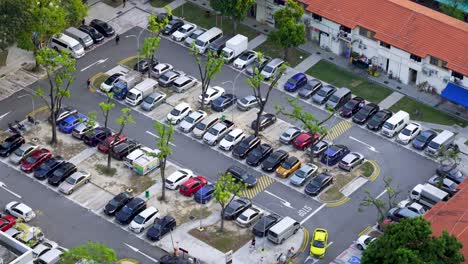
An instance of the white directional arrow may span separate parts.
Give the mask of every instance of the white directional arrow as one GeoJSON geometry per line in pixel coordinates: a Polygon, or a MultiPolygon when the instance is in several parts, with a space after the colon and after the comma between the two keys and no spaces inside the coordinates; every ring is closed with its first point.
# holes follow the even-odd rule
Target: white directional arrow
{"type": "Polygon", "coordinates": [[[95,65],[104,63],[105,62],[109,59],[107,57],[106,59],[102,59],[95,62],[86,67],[85,66],[82,70],[81,68],[81,72],[82,72],[90,68],[95,65]]]}
{"type": "Polygon", "coordinates": [[[20,199],[22,198],[21,196],[12,191],[8,189],[5,183],[1,182],[0,183],[0,188],[1,188],[13,195],[20,199]]]}
{"type": "Polygon", "coordinates": [[[10,113],[11,111],[8,112],[0,116],[0,119],[2,119],[10,113]]]}
{"type": "Polygon", "coordinates": [[[159,263],[159,261],[146,254],[142,252],[137,248],[130,245],[126,243],[123,243],[133,251],[142,255],[155,263],[159,263]]]}
{"type": "Polygon", "coordinates": [[[360,143],[364,145],[370,150],[374,152],[378,153],[380,152],[376,150],[376,148],[366,143],[351,136],[349,136],[349,138],[360,143]]]}
{"type": "Polygon", "coordinates": [[[290,202],[289,202],[278,196],[268,191],[263,191],[266,193],[280,200],[281,203],[285,206],[289,208],[293,209],[295,208],[291,206],[290,202]]]}

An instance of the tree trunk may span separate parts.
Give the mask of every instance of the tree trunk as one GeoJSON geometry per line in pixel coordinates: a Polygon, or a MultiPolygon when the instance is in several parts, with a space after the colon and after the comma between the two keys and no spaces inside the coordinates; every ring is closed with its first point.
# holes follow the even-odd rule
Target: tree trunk
{"type": "Polygon", "coordinates": [[[161,197],[161,201],[165,201],[165,185],[164,187],[165,179],[165,175],[166,161],[167,157],[164,157],[161,162],[160,169],[161,173],[162,187],[161,197]]]}
{"type": "Polygon", "coordinates": [[[238,21],[235,19],[233,19],[233,30],[235,36],[237,33],[238,21]]]}
{"type": "Polygon", "coordinates": [[[284,60],[287,61],[288,61],[289,52],[289,48],[285,48],[284,51],[284,60]]]}
{"type": "Polygon", "coordinates": [[[201,110],[203,110],[204,112],[205,108],[205,103],[206,91],[208,87],[209,84],[203,84],[202,87],[202,95],[201,106],[200,104],[201,110]]]}
{"type": "Polygon", "coordinates": [[[52,135],[50,143],[53,147],[54,146],[57,144],[57,138],[56,119],[55,110],[52,114],[51,126],[52,130],[52,135]]]}
{"type": "Polygon", "coordinates": [[[107,130],[108,126],[108,121],[109,111],[106,111],[105,115],[104,116],[104,126],[107,130]]]}
{"type": "Polygon", "coordinates": [[[257,113],[256,123],[255,130],[255,136],[258,137],[259,133],[259,128],[260,118],[264,110],[265,105],[264,103],[260,103],[260,108],[258,112],[257,113]]]}
{"type": "Polygon", "coordinates": [[[223,232],[224,230],[224,215],[225,207],[222,207],[221,214],[221,221],[220,232],[223,232]]]}
{"type": "Polygon", "coordinates": [[[151,78],[151,75],[150,74],[153,67],[153,64],[154,54],[152,54],[150,59],[148,73],[148,78],[151,78]]]}

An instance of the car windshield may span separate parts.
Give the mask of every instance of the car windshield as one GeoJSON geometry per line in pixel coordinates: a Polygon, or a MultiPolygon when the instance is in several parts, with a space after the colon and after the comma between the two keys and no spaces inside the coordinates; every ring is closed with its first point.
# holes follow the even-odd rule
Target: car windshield
{"type": "Polygon", "coordinates": [[[315,240],[313,243],[314,247],[320,248],[324,248],[325,246],[324,242],[323,241],[319,241],[315,240]]]}
{"type": "Polygon", "coordinates": [[[38,159],[31,156],[27,158],[26,161],[28,163],[35,163],[37,160],[38,159]]]}
{"type": "Polygon", "coordinates": [[[235,140],[235,136],[234,138],[231,134],[227,134],[229,135],[226,135],[225,140],[229,142],[233,142],[235,140]]]}
{"type": "Polygon", "coordinates": [[[72,185],[74,185],[76,183],[76,179],[75,179],[72,177],[68,177],[66,180],[66,182],[72,185]]]}
{"type": "Polygon", "coordinates": [[[384,124],[384,128],[391,130],[394,128],[394,125],[390,124],[392,123],[387,122],[384,124]]]}
{"type": "Polygon", "coordinates": [[[318,94],[318,95],[323,97],[327,95],[327,90],[323,89],[320,89],[317,94],[318,94]]]}
{"type": "Polygon", "coordinates": [[[170,113],[172,114],[170,115],[177,116],[180,114],[180,111],[177,109],[173,109],[170,113]]]}
{"type": "Polygon", "coordinates": [[[214,135],[218,135],[219,131],[213,127],[209,129],[208,133],[214,135]]]}
{"type": "Polygon", "coordinates": [[[239,219],[243,221],[247,221],[248,219],[248,217],[242,214],[242,215],[239,216],[239,219]]]}
{"type": "Polygon", "coordinates": [[[144,222],[145,218],[140,215],[137,215],[134,219],[133,221],[138,224],[142,224],[144,222]]]}
{"type": "Polygon", "coordinates": [[[160,79],[164,81],[168,81],[169,80],[169,76],[165,74],[161,76],[160,79]]]}
{"type": "Polygon", "coordinates": [[[297,83],[298,81],[298,80],[291,78],[286,82],[293,85],[297,83]]]}
{"type": "Polygon", "coordinates": [[[105,82],[103,82],[107,85],[110,85],[114,83],[114,81],[119,77],[115,75],[110,76],[112,77],[107,78],[105,82]]]}
{"type": "Polygon", "coordinates": [[[2,145],[2,148],[9,148],[12,143],[13,142],[4,141],[6,142],[2,143],[1,147],[2,145]]]}
{"type": "Polygon", "coordinates": [[[245,98],[243,98],[239,101],[243,104],[247,104],[250,102],[245,98]]]}
{"type": "Polygon", "coordinates": [[[200,40],[196,40],[195,43],[197,46],[204,47],[205,42],[204,42],[200,40]]]}
{"type": "Polygon", "coordinates": [[[344,106],[344,108],[348,110],[352,110],[358,102],[356,101],[351,101],[347,102],[344,106]]]}
{"type": "Polygon", "coordinates": [[[403,135],[410,136],[412,132],[412,131],[406,128],[401,132],[403,135]]]}
{"type": "Polygon", "coordinates": [[[121,199],[118,198],[120,197],[115,197],[117,198],[112,199],[109,203],[111,206],[116,207],[119,205],[121,199]]]}
{"type": "Polygon", "coordinates": [[[17,149],[14,153],[16,154],[14,155],[21,156],[24,154],[24,151],[21,149],[17,149]]]}
{"type": "Polygon", "coordinates": [[[145,98],[144,101],[145,102],[149,104],[152,104],[154,100],[154,98],[150,96],[149,96],[145,98]]]}
{"type": "Polygon", "coordinates": [[[203,122],[201,122],[197,124],[196,127],[198,129],[203,131],[204,130],[205,130],[207,125],[203,122]]]}
{"type": "Polygon", "coordinates": [[[263,68],[263,72],[264,71],[268,73],[272,73],[274,69],[275,68],[270,67],[272,66],[267,65],[263,68]]]}
{"type": "Polygon", "coordinates": [[[287,132],[284,132],[282,135],[282,137],[286,138],[290,138],[291,136],[291,134],[287,132]]]}
{"type": "Polygon", "coordinates": [[[428,138],[429,134],[422,133],[420,134],[416,137],[417,142],[418,141],[425,142],[428,138]]]}
{"type": "Polygon", "coordinates": [[[337,95],[332,95],[329,100],[330,101],[335,103],[339,101],[340,97],[336,96],[337,95]]]}
{"type": "Polygon", "coordinates": [[[301,169],[301,170],[296,171],[295,175],[301,178],[304,178],[306,176],[306,172],[305,171],[301,169]]]}
{"type": "Polygon", "coordinates": [[[193,117],[189,116],[188,116],[183,120],[191,124],[193,124],[195,120],[193,117]]]}
{"type": "Polygon", "coordinates": [[[198,38],[199,34],[198,36],[198,33],[192,33],[189,37],[190,39],[194,39],[198,38]]]}
{"type": "Polygon", "coordinates": [[[112,92],[115,94],[120,94],[122,90],[121,88],[116,85],[114,85],[112,89],[112,92]]]}
{"type": "Polygon", "coordinates": [[[78,51],[82,49],[83,47],[82,48],[81,44],[78,44],[74,46],[71,48],[75,51],[78,51]]]}
{"type": "Polygon", "coordinates": [[[122,209],[122,212],[126,214],[131,214],[132,213],[132,209],[128,206],[124,206],[122,209]]]}
{"type": "Polygon", "coordinates": [[[314,151],[317,151],[324,147],[326,144],[324,143],[317,143],[313,148],[314,151]]]}
{"type": "Polygon", "coordinates": [[[316,180],[315,180],[311,182],[311,186],[319,188],[321,187],[321,182],[316,180]]]}
{"type": "Polygon", "coordinates": [[[238,206],[238,204],[234,202],[232,204],[225,209],[225,213],[230,214],[232,214],[238,206]]]}
{"type": "Polygon", "coordinates": [[[291,162],[287,161],[283,163],[282,166],[284,169],[290,169],[294,166],[295,162],[291,162]]]}
{"type": "Polygon", "coordinates": [[[185,33],[189,30],[183,27],[179,28],[178,31],[182,33],[185,33]]]}
{"type": "Polygon", "coordinates": [[[437,143],[433,141],[432,140],[429,144],[429,147],[433,149],[438,149],[440,145],[437,143]]]}
{"type": "Polygon", "coordinates": [[[127,95],[128,98],[132,100],[134,100],[136,98],[136,94],[132,93],[134,92],[129,92],[127,95]]]}
{"type": "Polygon", "coordinates": [[[250,54],[249,53],[245,53],[241,56],[240,57],[239,59],[245,61],[247,60],[250,54]]]}
{"type": "Polygon", "coordinates": [[[364,116],[369,114],[371,110],[371,108],[369,107],[365,107],[363,108],[358,112],[362,115],[364,115],[364,116]]]}

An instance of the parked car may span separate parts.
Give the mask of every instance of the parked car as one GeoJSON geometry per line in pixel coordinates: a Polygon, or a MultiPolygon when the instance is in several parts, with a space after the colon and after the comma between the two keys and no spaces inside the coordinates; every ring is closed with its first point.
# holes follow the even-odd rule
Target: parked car
{"type": "Polygon", "coordinates": [[[174,33],[176,31],[185,24],[184,23],[181,19],[174,19],[170,21],[166,24],[166,25],[162,31],[162,34],[166,35],[170,35],[174,33]]]}
{"type": "Polygon", "coordinates": [[[17,218],[21,218],[24,222],[28,222],[35,218],[36,216],[35,212],[28,206],[25,204],[20,202],[14,201],[12,201],[5,206],[5,212],[10,215],[17,218]]]}
{"type": "Polygon", "coordinates": [[[356,167],[360,165],[364,162],[364,157],[361,153],[355,152],[351,152],[345,156],[344,157],[339,163],[339,167],[344,170],[347,171],[351,171],[356,167]]]}
{"type": "Polygon", "coordinates": [[[315,95],[313,95],[312,99],[314,103],[321,105],[327,102],[331,95],[337,91],[337,88],[333,86],[329,85],[322,86],[315,95]]]}
{"type": "Polygon", "coordinates": [[[124,206],[134,198],[132,194],[128,192],[121,192],[112,199],[105,205],[104,209],[104,213],[107,215],[112,216],[124,206]]]}
{"type": "MultiPolygon", "coordinates": [[[[263,131],[264,130],[275,123],[277,119],[275,115],[267,113],[268,114],[265,114],[261,115],[259,125],[259,131],[263,131]]],[[[251,128],[255,130],[257,127],[257,120],[255,119],[251,124],[251,128]]]]}
{"type": "Polygon", "coordinates": [[[179,169],[167,177],[165,181],[165,187],[172,190],[176,190],[177,189],[189,179],[193,176],[193,172],[191,170],[185,169],[179,169]]]}
{"type": "Polygon", "coordinates": [[[24,159],[25,159],[38,148],[38,146],[32,143],[26,143],[17,148],[9,158],[10,162],[16,165],[20,164],[24,159]]]}
{"type": "Polygon", "coordinates": [[[76,166],[72,163],[68,162],[64,162],[56,169],[48,179],[48,183],[53,186],[57,186],[61,183],[72,174],[76,172],[77,170],[76,166]]]}
{"type": "Polygon", "coordinates": [[[112,151],[110,149],[115,147],[124,142],[128,140],[127,139],[126,135],[122,134],[118,135],[116,134],[108,136],[103,142],[102,142],[98,144],[98,150],[104,153],[109,153],[107,152],[112,151]]]}
{"type": "Polygon", "coordinates": [[[247,172],[247,171],[240,167],[236,165],[234,165],[229,167],[226,171],[226,173],[230,173],[235,180],[241,182],[246,185],[247,185],[248,189],[253,187],[257,184],[257,180],[256,177],[248,173],[247,172]]]}
{"type": "Polygon", "coordinates": [[[307,84],[307,76],[303,73],[297,73],[288,79],[286,83],[284,85],[284,89],[289,92],[295,92],[307,84]]]}
{"type": "Polygon", "coordinates": [[[251,64],[256,60],[258,56],[257,52],[256,52],[252,50],[247,50],[240,54],[238,58],[234,60],[233,65],[235,68],[239,69],[243,69],[251,64]]]}
{"type": "Polygon", "coordinates": [[[252,206],[252,201],[244,197],[241,197],[230,202],[225,209],[223,217],[227,220],[233,220],[237,218],[242,212],[246,210],[252,206]]]}
{"type": "Polygon", "coordinates": [[[444,178],[440,176],[436,175],[435,175],[428,179],[428,183],[446,192],[450,195],[452,196],[459,191],[457,189],[458,185],[458,184],[451,180],[447,178],[444,178]]]}
{"type": "Polygon", "coordinates": [[[51,176],[55,169],[57,169],[64,161],[62,157],[58,156],[54,157],[51,157],[45,161],[34,170],[34,177],[39,180],[43,180],[51,176]]]}
{"type": "Polygon", "coordinates": [[[256,167],[257,166],[261,163],[273,152],[273,148],[269,144],[263,143],[264,144],[260,144],[249,153],[246,159],[246,162],[248,165],[256,167]]]}
{"type": "Polygon", "coordinates": [[[212,115],[199,122],[195,125],[192,131],[192,135],[194,138],[201,139],[203,138],[206,132],[220,122],[220,118],[214,115],[212,115]]]}
{"type": "Polygon", "coordinates": [[[45,148],[41,148],[34,151],[25,159],[21,162],[21,170],[27,173],[29,173],[36,169],[38,167],[44,162],[52,156],[52,154],[49,150],[45,148]]]}
{"type": "MultiPolygon", "coordinates": [[[[137,71],[143,74],[147,73],[149,71],[150,67],[150,60],[149,60],[145,58],[140,60],[134,65],[133,70],[137,71]]],[[[158,62],[157,61],[153,61],[153,66],[158,64],[158,62]]]]}
{"type": "Polygon", "coordinates": [[[77,28],[81,31],[91,36],[92,39],[94,44],[98,44],[102,42],[104,39],[104,35],[102,34],[93,27],[86,25],[81,25],[77,28]]]}
{"type": "MultiPolygon", "coordinates": [[[[64,119],[70,115],[77,113],[77,110],[72,108],[66,107],[62,107],[57,113],[55,117],[56,117],[56,124],[58,124],[64,119]]],[[[48,120],[50,123],[52,119],[51,115],[48,119],[48,120]]]]}
{"type": "Polygon", "coordinates": [[[207,202],[209,202],[212,198],[214,194],[214,185],[212,184],[208,184],[203,186],[194,194],[194,200],[199,203],[204,204],[207,202]]]}
{"type": "Polygon", "coordinates": [[[317,166],[312,163],[307,163],[294,172],[290,179],[290,183],[295,186],[302,186],[306,183],[316,174],[318,170],[318,166],[317,166]]]}
{"type": "Polygon", "coordinates": [[[249,153],[260,144],[260,140],[259,138],[254,136],[255,135],[251,135],[243,140],[237,145],[234,148],[232,152],[233,156],[238,159],[242,159],[246,158],[249,153]]]}
{"type": "Polygon", "coordinates": [[[282,217],[276,214],[272,213],[264,216],[253,226],[252,231],[252,232],[255,236],[262,237],[266,236],[267,233],[270,228],[282,219],[282,217]]]}
{"type": "Polygon", "coordinates": [[[24,137],[19,134],[13,134],[4,140],[0,145],[0,156],[3,157],[7,157],[22,145],[26,142],[25,141],[24,137]]]}
{"type": "Polygon", "coordinates": [[[150,74],[150,75],[155,78],[159,78],[160,77],[167,72],[171,71],[173,68],[174,67],[170,64],[166,63],[159,63],[155,65],[154,64],[150,74]]]}
{"type": "Polygon", "coordinates": [[[368,235],[361,235],[356,242],[356,245],[358,249],[362,251],[366,249],[370,244],[376,240],[377,240],[377,237],[372,237],[368,235]]]}
{"type": "Polygon", "coordinates": [[[162,87],[169,87],[174,84],[175,81],[180,78],[180,77],[185,75],[185,73],[181,71],[177,71],[172,69],[173,70],[168,71],[161,75],[158,79],[158,85],[162,87]]]}
{"type": "Polygon", "coordinates": [[[418,135],[416,137],[412,142],[413,149],[414,148],[420,150],[424,150],[432,140],[433,139],[437,136],[437,132],[429,129],[423,131],[418,135]]]}
{"type": "Polygon", "coordinates": [[[99,32],[106,37],[110,37],[114,35],[115,33],[114,29],[107,23],[101,20],[97,19],[93,19],[90,23],[89,25],[94,28],[99,32]]]}
{"type": "Polygon", "coordinates": [[[353,122],[354,122],[361,125],[367,122],[371,117],[377,113],[380,109],[378,105],[373,103],[368,103],[359,110],[352,118],[353,122]]]}
{"type": "Polygon", "coordinates": [[[189,46],[190,47],[195,40],[204,33],[206,32],[206,30],[199,28],[198,28],[185,39],[184,44],[185,46],[189,46]]]}
{"type": "Polygon", "coordinates": [[[90,132],[84,135],[83,138],[83,142],[88,145],[94,147],[105,140],[106,138],[112,134],[111,130],[108,128],[101,127],[97,127],[90,132]]]}
{"type": "Polygon", "coordinates": [[[88,171],[82,170],[75,172],[69,176],[66,180],[59,185],[59,191],[65,194],[69,195],[71,194],[85,184],[89,183],[91,178],[91,174],[88,171]]]}
{"type": "Polygon", "coordinates": [[[159,216],[159,210],[152,206],[150,206],[145,209],[139,213],[139,214],[134,217],[129,226],[130,230],[136,233],[141,233],[145,229],[153,225],[159,216]]]}
{"type": "Polygon", "coordinates": [[[34,261],[36,260],[44,254],[49,251],[58,247],[58,244],[55,242],[50,240],[44,239],[44,241],[43,241],[35,247],[34,248],[32,253],[33,257],[33,263],[37,263],[34,261]]]}
{"type": "Polygon", "coordinates": [[[318,90],[322,88],[323,85],[322,82],[317,79],[312,79],[308,81],[307,82],[303,87],[301,87],[298,91],[298,96],[303,99],[308,99],[314,95],[318,90]]]}
{"type": "Polygon", "coordinates": [[[299,150],[303,150],[312,145],[315,141],[319,139],[320,136],[317,133],[303,132],[292,141],[292,145],[297,149],[299,150]]]}
{"type": "Polygon", "coordinates": [[[242,129],[238,128],[235,128],[230,132],[220,141],[219,148],[226,151],[230,151],[245,138],[245,134],[242,129]]]}
{"type": "Polygon", "coordinates": [[[322,140],[316,143],[310,150],[310,151],[313,156],[314,157],[318,157],[322,155],[328,148],[328,147],[332,145],[332,142],[328,140],[324,139],[322,139],[322,140]]]}
{"type": "Polygon", "coordinates": [[[143,110],[147,111],[151,111],[156,107],[164,103],[166,100],[167,95],[165,93],[161,92],[155,91],[144,99],[140,106],[143,110]]]}
{"type": "Polygon", "coordinates": [[[439,165],[439,166],[436,170],[437,175],[448,178],[449,179],[459,184],[466,178],[463,174],[458,167],[456,163],[451,163],[453,164],[445,164],[439,165]]]}
{"type": "Polygon", "coordinates": [[[205,177],[201,176],[196,176],[190,178],[181,185],[178,191],[182,194],[186,196],[191,196],[201,188],[207,184],[208,184],[208,180],[205,177]]]}
{"type": "Polygon", "coordinates": [[[77,114],[70,115],[67,117],[62,121],[60,123],[58,127],[60,131],[67,134],[71,133],[73,129],[81,123],[86,122],[87,122],[87,116],[83,114],[79,113],[75,113],[77,114]]]}
{"type": "Polygon", "coordinates": [[[181,103],[177,105],[171,111],[171,112],[167,114],[167,121],[174,125],[178,124],[180,122],[188,115],[192,112],[192,109],[189,104],[185,103],[181,103]]]}
{"type": "Polygon", "coordinates": [[[276,175],[280,177],[286,178],[300,168],[302,164],[300,160],[297,158],[293,156],[289,156],[286,160],[284,160],[276,170],[276,175]]]}
{"type": "Polygon", "coordinates": [[[90,124],[89,122],[84,122],[86,123],[81,123],[76,126],[73,130],[72,132],[72,136],[78,139],[83,139],[84,135],[89,133],[95,129],[95,128],[99,127],[99,123],[98,122],[94,122],[94,124],[90,124]]]}
{"type": "Polygon", "coordinates": [[[358,112],[364,105],[365,102],[363,98],[359,97],[354,97],[343,106],[342,107],[340,110],[340,116],[347,118],[351,117],[352,116],[358,112]]]}
{"type": "Polygon", "coordinates": [[[6,231],[12,227],[16,224],[16,219],[13,217],[9,215],[0,215],[0,231],[6,232],[4,231],[6,231]]]}
{"type": "Polygon", "coordinates": [[[204,104],[207,105],[211,104],[211,102],[212,102],[223,95],[224,95],[225,91],[224,88],[217,86],[213,86],[215,87],[208,87],[208,88],[205,93],[205,95],[204,99],[202,95],[199,95],[198,100],[198,101],[201,105],[202,101],[202,97],[204,100],[204,104]]]}
{"type": "Polygon", "coordinates": [[[296,127],[291,127],[286,130],[286,131],[282,133],[279,139],[280,142],[287,145],[291,144],[292,141],[299,136],[302,132],[302,131],[300,128],[296,127]]]}
{"type": "Polygon", "coordinates": [[[280,149],[275,151],[271,154],[270,153],[269,157],[262,162],[262,170],[266,172],[272,172],[276,170],[284,160],[286,160],[289,156],[289,154],[285,151],[280,149]]]}
{"type": "Polygon", "coordinates": [[[400,208],[407,208],[412,211],[419,214],[420,215],[422,215],[426,213],[426,208],[422,205],[416,202],[412,202],[414,201],[410,199],[407,199],[400,201],[397,206],[400,208]]]}
{"type": "Polygon", "coordinates": [[[384,109],[382,109],[379,111],[374,115],[372,117],[367,123],[366,126],[367,128],[373,131],[379,131],[382,127],[385,122],[393,115],[391,111],[384,109]]]}
{"type": "Polygon", "coordinates": [[[132,152],[137,149],[140,148],[141,144],[133,140],[128,140],[124,142],[123,142],[120,144],[116,145],[113,149],[111,154],[112,156],[113,157],[118,160],[122,160],[132,152]]]}
{"type": "Polygon", "coordinates": [[[198,28],[197,27],[195,24],[190,23],[186,23],[180,27],[174,32],[172,33],[171,38],[176,41],[178,42],[183,41],[198,28]]]}
{"type": "Polygon", "coordinates": [[[412,140],[418,136],[421,131],[421,125],[418,123],[413,122],[406,125],[406,126],[398,135],[396,139],[396,141],[402,144],[409,144],[412,140]]]}
{"type": "Polygon", "coordinates": [[[328,166],[333,166],[339,162],[343,157],[347,155],[350,151],[347,146],[341,145],[332,145],[326,150],[322,156],[321,161],[324,164],[328,166]]]}
{"type": "Polygon", "coordinates": [[[181,132],[187,133],[191,132],[196,125],[200,122],[207,116],[207,115],[206,111],[198,110],[191,113],[184,118],[178,127],[181,132]]]}
{"type": "Polygon", "coordinates": [[[259,104],[259,102],[256,97],[252,95],[249,95],[237,100],[237,108],[242,111],[247,111],[258,106],[259,104]]]}
{"type": "Polygon", "coordinates": [[[111,91],[114,85],[119,79],[120,77],[124,75],[122,72],[118,72],[109,76],[105,81],[101,83],[100,87],[101,91],[106,92],[106,93],[111,91]]]}
{"type": "Polygon", "coordinates": [[[146,235],[149,240],[154,241],[160,240],[164,235],[171,231],[175,229],[176,225],[176,220],[172,217],[173,216],[167,215],[157,221],[153,226],[149,228],[146,235]]]}
{"type": "Polygon", "coordinates": [[[267,56],[263,56],[260,62],[258,56],[257,59],[245,69],[246,74],[250,76],[254,76],[254,72],[256,68],[259,72],[260,73],[265,66],[270,60],[271,62],[271,57],[267,56]]]}
{"type": "Polygon", "coordinates": [[[254,207],[250,207],[239,215],[236,219],[236,224],[242,227],[249,227],[259,220],[263,215],[263,211],[259,209],[254,207]]]}
{"type": "Polygon", "coordinates": [[[225,94],[212,101],[211,105],[211,109],[217,112],[222,112],[224,111],[231,106],[236,103],[237,99],[237,97],[233,94],[225,94]]]}
{"type": "Polygon", "coordinates": [[[415,218],[420,216],[419,214],[412,211],[407,208],[400,208],[396,207],[389,210],[387,215],[389,219],[390,219],[395,222],[400,222],[401,219],[408,218],[415,218]]]}
{"type": "Polygon", "coordinates": [[[333,184],[333,178],[330,173],[324,172],[318,175],[311,180],[306,186],[304,190],[306,194],[313,196],[316,196],[324,189],[332,184],[333,184]]]}
{"type": "Polygon", "coordinates": [[[115,219],[121,224],[126,225],[130,223],[134,218],[136,216],[141,212],[146,209],[146,202],[142,199],[138,197],[135,197],[129,202],[120,209],[115,215],[115,219]]]}
{"type": "Polygon", "coordinates": [[[278,58],[274,58],[269,62],[267,63],[260,73],[264,78],[267,81],[275,77],[278,71],[278,69],[281,69],[285,62],[282,59],[278,58]]]}
{"type": "Polygon", "coordinates": [[[310,245],[310,256],[312,256],[316,258],[324,258],[328,244],[328,232],[326,229],[322,228],[315,228],[310,245]]]}
{"type": "Polygon", "coordinates": [[[172,86],[171,89],[178,93],[182,93],[195,86],[199,83],[198,82],[195,77],[184,74],[179,74],[179,76],[172,82],[172,86]]]}

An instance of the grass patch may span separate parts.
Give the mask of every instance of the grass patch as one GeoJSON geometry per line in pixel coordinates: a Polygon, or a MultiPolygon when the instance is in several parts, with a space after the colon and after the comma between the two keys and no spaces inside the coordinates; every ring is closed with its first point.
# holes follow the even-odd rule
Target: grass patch
{"type": "Polygon", "coordinates": [[[180,221],[178,222],[184,223],[188,222],[188,221],[196,219],[199,220],[201,216],[201,220],[202,219],[206,218],[211,215],[212,212],[204,205],[202,205],[200,209],[200,207],[193,208],[189,213],[182,216],[180,221]]]}
{"type": "Polygon", "coordinates": [[[108,170],[107,165],[100,164],[96,164],[95,167],[96,170],[100,173],[110,177],[114,176],[117,171],[117,169],[112,167],[109,169],[108,170]]]}
{"type": "Polygon", "coordinates": [[[225,228],[224,232],[219,232],[219,223],[206,227],[205,226],[205,231],[201,232],[196,229],[189,230],[189,233],[196,238],[212,246],[224,253],[232,249],[234,252],[251,240],[252,236],[250,233],[244,230],[235,231],[226,229],[226,224],[227,226],[226,220],[225,224],[225,228]]]}
{"type": "Polygon", "coordinates": [[[4,66],[6,65],[6,61],[8,56],[8,50],[1,50],[0,53],[0,66],[4,66]]]}
{"type": "Polygon", "coordinates": [[[165,6],[171,3],[173,1],[169,0],[150,0],[151,7],[152,6],[158,8],[164,7],[165,6]]]}
{"type": "Polygon", "coordinates": [[[421,103],[408,97],[404,97],[395,104],[389,109],[394,112],[399,110],[403,110],[407,112],[411,115],[411,119],[420,121],[433,123],[445,125],[452,125],[456,124],[462,127],[466,127],[468,124],[468,122],[454,117],[431,107],[421,103]]]}
{"type": "MultiPolygon", "coordinates": [[[[273,58],[283,58],[283,51],[284,49],[276,45],[276,44],[269,40],[266,41],[256,48],[256,50],[261,52],[268,56],[272,57],[273,58]]],[[[309,56],[309,53],[303,51],[296,48],[291,48],[289,53],[287,62],[289,66],[294,67],[298,64],[304,59],[309,56]]]]}
{"type": "Polygon", "coordinates": [[[139,56],[134,56],[130,57],[129,57],[125,59],[124,59],[118,63],[130,69],[133,69],[135,65],[139,60],[139,56]]]}
{"type": "Polygon", "coordinates": [[[97,77],[92,80],[91,86],[96,90],[100,89],[101,85],[109,76],[106,74],[99,74],[97,77]]]}
{"type": "Polygon", "coordinates": [[[354,172],[348,173],[345,174],[341,172],[336,172],[333,184],[328,190],[324,192],[320,195],[320,199],[323,201],[328,202],[338,201],[344,197],[340,190],[359,175],[358,170],[355,170],[354,172]]]}
{"type": "Polygon", "coordinates": [[[367,161],[368,162],[366,162],[360,166],[359,171],[360,169],[361,175],[362,175],[366,177],[370,177],[373,173],[374,171],[374,167],[371,163],[367,161]]]}
{"type": "MultiPolygon", "coordinates": [[[[208,29],[217,26],[223,30],[224,35],[234,35],[233,24],[231,20],[227,18],[223,18],[221,27],[221,19],[219,16],[217,24],[215,12],[207,10],[195,4],[188,2],[172,11],[174,15],[178,17],[183,17],[184,19],[193,23],[200,27],[208,29]]],[[[249,40],[254,38],[257,36],[257,32],[249,27],[238,23],[237,29],[237,33],[247,36],[249,40]]],[[[164,2],[164,0],[156,0],[159,2],[164,2]]]]}
{"type": "Polygon", "coordinates": [[[391,94],[392,92],[389,88],[369,81],[365,79],[339,67],[334,64],[324,60],[323,59],[309,69],[306,73],[312,76],[329,83],[339,88],[342,87],[346,87],[350,89],[352,93],[374,103],[378,103],[391,94]]]}
{"type": "Polygon", "coordinates": [[[123,0],[103,0],[104,3],[115,8],[118,7],[123,4],[123,0]]]}
{"type": "Polygon", "coordinates": [[[118,260],[116,263],[119,264],[139,264],[140,262],[136,260],[130,259],[125,258],[125,259],[118,260]]]}

